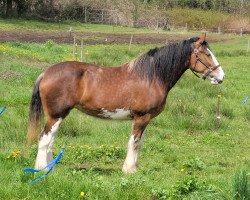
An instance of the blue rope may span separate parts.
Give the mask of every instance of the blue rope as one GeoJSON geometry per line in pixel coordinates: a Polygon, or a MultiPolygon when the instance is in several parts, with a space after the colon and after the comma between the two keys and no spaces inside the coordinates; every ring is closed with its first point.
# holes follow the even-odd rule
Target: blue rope
{"type": "Polygon", "coordinates": [[[40,172],[46,169],[50,169],[47,172],[40,177],[36,179],[31,182],[33,184],[41,180],[51,172],[55,166],[58,161],[59,163],[59,161],[63,155],[66,147],[63,147],[61,151],[57,157],[46,166],[43,169],[39,170],[34,169],[30,168],[26,168],[22,171],[27,172],[34,172],[32,173],[40,172]]]}
{"type": "Polygon", "coordinates": [[[246,104],[248,100],[249,98],[250,100],[250,96],[247,96],[245,100],[242,101],[242,104],[246,104]]]}
{"type": "Polygon", "coordinates": [[[7,107],[8,106],[4,106],[0,112],[0,116],[1,115],[3,114],[7,107]]]}

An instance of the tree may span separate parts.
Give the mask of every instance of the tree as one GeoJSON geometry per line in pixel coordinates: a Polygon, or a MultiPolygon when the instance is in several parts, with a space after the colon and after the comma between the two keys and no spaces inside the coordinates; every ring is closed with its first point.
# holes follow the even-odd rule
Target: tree
{"type": "Polygon", "coordinates": [[[29,1],[27,0],[14,0],[15,4],[16,2],[17,8],[17,12],[18,16],[20,16],[26,13],[27,9],[28,9],[29,1]]]}
{"type": "Polygon", "coordinates": [[[13,4],[12,0],[6,0],[6,8],[5,17],[9,17],[12,16],[12,12],[13,12],[12,8],[13,4]]]}

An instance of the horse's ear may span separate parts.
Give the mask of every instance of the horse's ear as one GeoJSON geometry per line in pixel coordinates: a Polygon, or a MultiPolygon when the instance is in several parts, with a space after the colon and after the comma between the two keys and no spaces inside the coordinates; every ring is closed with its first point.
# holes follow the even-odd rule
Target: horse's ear
{"type": "Polygon", "coordinates": [[[205,40],[206,38],[206,34],[207,33],[203,32],[196,43],[198,44],[202,44],[205,40]]]}

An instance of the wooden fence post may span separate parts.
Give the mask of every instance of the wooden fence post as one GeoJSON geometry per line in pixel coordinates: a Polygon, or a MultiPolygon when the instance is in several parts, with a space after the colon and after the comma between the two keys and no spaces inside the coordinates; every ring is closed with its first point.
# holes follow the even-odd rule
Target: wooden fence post
{"type": "Polygon", "coordinates": [[[80,61],[83,62],[83,38],[81,38],[81,42],[80,53],[80,61]]]}
{"type": "Polygon", "coordinates": [[[219,91],[217,95],[218,101],[217,99],[216,114],[216,128],[219,128],[221,123],[221,92],[219,91]]]}
{"type": "Polygon", "coordinates": [[[103,9],[101,13],[101,19],[103,25],[104,19],[104,14],[103,9]]]}
{"type": "Polygon", "coordinates": [[[87,7],[84,7],[84,20],[86,24],[88,20],[87,17],[87,7]]]}
{"type": "Polygon", "coordinates": [[[159,26],[159,20],[157,18],[156,23],[156,30],[158,30],[159,26]]]}
{"type": "Polygon", "coordinates": [[[75,50],[76,46],[75,43],[76,45],[76,36],[74,34],[73,41],[73,57],[75,60],[75,54],[76,48],[75,50]]]}
{"type": "Polygon", "coordinates": [[[129,46],[129,52],[132,44],[133,36],[133,35],[131,35],[129,46]]]}
{"type": "Polygon", "coordinates": [[[221,27],[219,25],[218,29],[218,33],[221,33],[221,27]]]}
{"type": "Polygon", "coordinates": [[[241,26],[240,31],[240,36],[244,35],[243,34],[243,28],[241,26]]]}
{"type": "Polygon", "coordinates": [[[250,39],[248,39],[248,41],[247,52],[250,52],[250,39]]]}
{"type": "Polygon", "coordinates": [[[78,52],[76,51],[78,50],[77,41],[75,44],[75,59],[77,62],[77,56],[78,52]]]}

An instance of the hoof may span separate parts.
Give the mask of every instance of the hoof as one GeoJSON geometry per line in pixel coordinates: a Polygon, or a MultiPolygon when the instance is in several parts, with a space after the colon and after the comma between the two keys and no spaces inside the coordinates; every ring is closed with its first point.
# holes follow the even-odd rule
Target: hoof
{"type": "Polygon", "coordinates": [[[137,169],[136,165],[130,166],[129,166],[126,164],[124,164],[122,169],[123,173],[128,174],[135,173],[137,169]]]}
{"type": "Polygon", "coordinates": [[[47,159],[37,157],[35,164],[35,167],[33,167],[37,170],[40,170],[47,166],[48,164],[47,159]]]}
{"type": "Polygon", "coordinates": [[[47,164],[45,163],[36,163],[34,169],[39,170],[40,170],[47,166],[47,164]]]}

